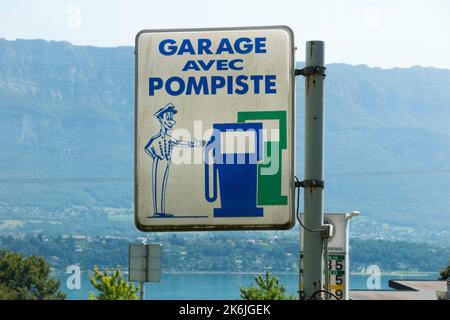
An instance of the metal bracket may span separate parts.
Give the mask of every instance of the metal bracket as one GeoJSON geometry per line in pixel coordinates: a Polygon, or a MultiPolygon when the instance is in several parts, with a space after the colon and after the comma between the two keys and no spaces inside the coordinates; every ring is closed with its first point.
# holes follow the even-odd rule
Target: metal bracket
{"type": "Polygon", "coordinates": [[[301,188],[299,187],[306,188],[313,188],[317,187],[320,188],[324,188],[324,181],[322,180],[311,179],[311,180],[296,181],[295,184],[295,188],[301,188]]]}
{"type": "Polygon", "coordinates": [[[301,69],[295,69],[295,76],[299,76],[300,75],[305,77],[308,76],[318,74],[322,75],[324,77],[326,76],[325,71],[326,71],[326,67],[320,66],[309,66],[301,69]]]}

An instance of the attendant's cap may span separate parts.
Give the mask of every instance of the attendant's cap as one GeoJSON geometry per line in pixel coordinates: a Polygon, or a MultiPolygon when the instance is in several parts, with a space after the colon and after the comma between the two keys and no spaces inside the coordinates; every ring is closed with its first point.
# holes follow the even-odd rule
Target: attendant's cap
{"type": "Polygon", "coordinates": [[[173,112],[171,113],[175,114],[178,112],[175,107],[172,103],[170,103],[163,107],[162,107],[155,112],[154,115],[158,118],[162,118],[163,114],[169,112],[173,112]]]}

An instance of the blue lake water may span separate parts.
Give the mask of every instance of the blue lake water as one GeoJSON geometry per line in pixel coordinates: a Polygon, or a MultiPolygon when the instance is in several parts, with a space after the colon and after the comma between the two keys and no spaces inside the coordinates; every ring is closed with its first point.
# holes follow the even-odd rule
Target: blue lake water
{"type": "MultiPolygon", "coordinates": [[[[254,284],[254,280],[255,274],[213,274],[203,273],[201,274],[183,273],[181,274],[162,274],[161,282],[157,283],[147,283],[145,286],[145,299],[152,299],[170,300],[185,299],[198,299],[211,300],[220,299],[231,300],[240,299],[240,294],[239,289],[241,285],[247,287],[254,284]]],[[[83,300],[89,298],[89,292],[95,291],[89,281],[87,273],[82,273],[81,282],[81,289],[68,290],[66,283],[68,275],[60,274],[56,276],[60,281],[60,290],[67,294],[67,299],[83,300]]],[[[393,279],[437,279],[438,273],[428,273],[430,274],[410,275],[412,274],[404,275],[399,274],[393,275],[383,275],[381,278],[381,289],[389,289],[388,284],[388,280],[393,279]]],[[[298,288],[298,274],[282,274],[277,276],[288,291],[296,296],[298,288]]],[[[366,283],[369,276],[367,275],[354,274],[350,276],[350,289],[367,289],[366,283]]]]}

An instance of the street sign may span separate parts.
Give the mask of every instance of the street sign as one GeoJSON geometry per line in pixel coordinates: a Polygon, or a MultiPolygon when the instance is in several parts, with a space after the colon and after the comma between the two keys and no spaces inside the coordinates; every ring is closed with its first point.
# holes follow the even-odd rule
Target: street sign
{"type": "Polygon", "coordinates": [[[286,229],[293,226],[294,220],[294,56],[293,33],[287,26],[237,28],[176,30],[143,30],[136,35],[136,57],[135,187],[135,224],[141,231],[219,230],[246,229],[286,229]]]}
{"type": "Polygon", "coordinates": [[[129,281],[138,282],[160,282],[161,274],[161,246],[158,244],[129,244],[129,281]]]}
{"type": "MultiPolygon", "coordinates": [[[[330,291],[340,299],[348,300],[349,282],[349,215],[345,213],[329,213],[324,215],[324,224],[329,224],[333,225],[333,233],[328,242],[328,261],[329,279],[330,291]]],[[[303,284],[303,262],[304,254],[303,249],[304,235],[308,230],[301,229],[300,254],[300,284],[303,284]]],[[[302,214],[300,218],[303,222],[304,215],[302,214]]]]}

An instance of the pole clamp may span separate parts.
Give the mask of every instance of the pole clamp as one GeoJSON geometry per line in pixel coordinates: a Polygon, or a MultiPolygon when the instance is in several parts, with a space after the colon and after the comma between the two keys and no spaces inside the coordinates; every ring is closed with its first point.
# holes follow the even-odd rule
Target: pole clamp
{"type": "Polygon", "coordinates": [[[300,75],[305,77],[313,75],[318,74],[322,75],[324,77],[326,76],[325,71],[326,71],[326,67],[320,66],[309,66],[301,69],[295,69],[295,76],[299,76],[300,75]]]}
{"type": "Polygon", "coordinates": [[[305,188],[324,188],[324,180],[323,180],[309,179],[311,180],[296,181],[295,183],[295,187],[298,188],[300,187],[305,188]]]}

